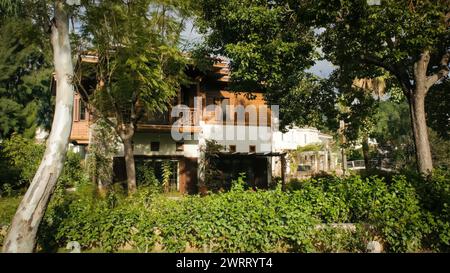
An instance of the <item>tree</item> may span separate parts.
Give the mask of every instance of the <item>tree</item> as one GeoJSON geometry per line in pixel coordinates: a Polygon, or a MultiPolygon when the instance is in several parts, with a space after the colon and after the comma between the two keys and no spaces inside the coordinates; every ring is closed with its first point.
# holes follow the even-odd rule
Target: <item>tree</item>
{"type": "Polygon", "coordinates": [[[313,29],[306,25],[298,16],[295,9],[296,5],[287,0],[268,1],[242,0],[219,1],[209,0],[200,0],[198,6],[197,23],[200,31],[206,36],[204,46],[210,54],[226,56],[230,59],[232,90],[263,91],[268,104],[275,104],[280,105],[280,114],[281,128],[293,124],[300,125],[322,125],[323,115],[334,111],[334,95],[331,89],[320,89],[320,80],[304,72],[314,64],[314,59],[318,55],[315,49],[316,40],[313,29]]]}
{"type": "Polygon", "coordinates": [[[104,120],[100,119],[94,123],[91,134],[91,138],[89,146],[89,154],[87,159],[88,173],[93,183],[97,185],[98,192],[102,195],[106,194],[107,190],[113,179],[113,158],[116,153],[117,155],[118,149],[116,143],[118,143],[118,138],[116,132],[104,120]]]}
{"type": "MultiPolygon", "coordinates": [[[[73,72],[72,55],[69,34],[69,14],[70,10],[65,1],[59,0],[54,0],[53,13],[54,17],[51,21],[51,33],[50,41],[53,51],[53,63],[55,71],[56,89],[56,93],[54,117],[44,156],[31,184],[19,206],[12,222],[4,243],[3,252],[31,252],[34,250],[38,228],[49,202],[52,193],[56,187],[56,183],[62,171],[65,159],[71,129],[74,94],[74,89],[72,83],[73,72]]],[[[31,7],[35,7],[38,11],[48,7],[46,2],[35,4],[31,1],[31,7]]]]}
{"type": "Polygon", "coordinates": [[[386,88],[386,81],[384,77],[371,78],[357,78],[352,71],[346,71],[341,68],[337,68],[333,73],[327,83],[334,87],[338,97],[339,112],[338,119],[345,123],[345,129],[344,131],[347,142],[351,144],[361,144],[366,169],[371,168],[370,155],[370,149],[369,138],[373,137],[373,133],[376,121],[375,116],[378,109],[378,104],[384,95],[386,88]]]}
{"type": "MultiPolygon", "coordinates": [[[[396,79],[410,105],[411,119],[419,173],[424,173],[432,169],[432,162],[425,115],[424,100],[431,86],[442,81],[449,74],[449,33],[450,5],[449,0],[430,1],[392,0],[381,1],[381,5],[370,5],[371,1],[363,0],[319,0],[291,1],[287,0],[265,1],[228,1],[219,4],[211,0],[202,0],[200,6],[200,29],[209,34],[205,40],[212,51],[230,57],[232,64],[232,81],[244,83],[252,83],[259,89],[266,91],[269,103],[278,102],[277,98],[286,96],[292,89],[292,83],[299,84],[304,69],[309,67],[314,59],[316,44],[322,48],[326,58],[345,70],[358,72],[358,78],[374,78],[387,72],[396,79]]],[[[280,117],[283,118],[283,105],[280,105],[280,117]]]]}
{"type": "Polygon", "coordinates": [[[20,133],[29,138],[33,137],[38,125],[49,127],[48,121],[51,117],[50,100],[50,90],[51,68],[50,45],[43,40],[47,35],[42,27],[32,22],[35,19],[28,15],[27,10],[21,9],[15,12],[14,16],[5,16],[0,19],[0,133],[0,139],[6,139],[10,137],[12,133],[20,133]]]}
{"type": "Polygon", "coordinates": [[[415,145],[418,171],[425,174],[433,168],[432,159],[428,137],[425,110],[425,98],[432,86],[442,81],[448,76],[450,56],[450,31],[449,27],[450,11],[450,1],[446,0],[432,1],[388,0],[382,1],[380,5],[372,5],[366,0],[358,1],[308,1],[301,13],[306,17],[310,16],[311,20],[316,27],[324,27],[325,31],[321,35],[322,46],[327,58],[333,62],[359,72],[360,76],[373,78],[386,72],[396,78],[397,82],[408,102],[411,114],[411,125],[415,145]],[[313,12],[327,10],[326,14],[322,12],[319,17],[312,18],[313,12]]]}
{"type": "Polygon", "coordinates": [[[128,193],[133,194],[136,190],[136,174],[133,150],[133,137],[136,131],[137,125],[146,115],[164,111],[180,86],[185,80],[184,70],[187,60],[178,47],[184,19],[188,10],[188,5],[182,1],[142,0],[128,1],[115,0],[87,2],[85,13],[82,18],[83,23],[82,30],[84,38],[89,41],[89,49],[95,52],[98,57],[95,77],[98,81],[97,87],[90,99],[94,114],[101,118],[113,128],[123,143],[123,147],[127,177],[128,193]]]}

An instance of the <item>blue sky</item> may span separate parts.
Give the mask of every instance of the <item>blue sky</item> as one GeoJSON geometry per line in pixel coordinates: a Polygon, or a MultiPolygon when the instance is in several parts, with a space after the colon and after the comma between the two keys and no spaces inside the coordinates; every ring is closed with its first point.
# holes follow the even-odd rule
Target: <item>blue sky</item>
{"type": "Polygon", "coordinates": [[[320,60],[322,61],[317,61],[315,65],[310,69],[308,71],[318,76],[323,78],[327,78],[331,73],[334,69],[333,65],[328,61],[326,60],[320,60]]]}

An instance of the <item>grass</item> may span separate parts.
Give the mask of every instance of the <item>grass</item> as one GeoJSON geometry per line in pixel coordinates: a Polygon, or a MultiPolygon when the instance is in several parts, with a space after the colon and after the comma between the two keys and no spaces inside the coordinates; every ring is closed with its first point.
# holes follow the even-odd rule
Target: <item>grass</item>
{"type": "Polygon", "coordinates": [[[0,227],[4,225],[9,225],[16,211],[19,204],[22,199],[22,196],[13,196],[11,197],[0,197],[0,227]]]}

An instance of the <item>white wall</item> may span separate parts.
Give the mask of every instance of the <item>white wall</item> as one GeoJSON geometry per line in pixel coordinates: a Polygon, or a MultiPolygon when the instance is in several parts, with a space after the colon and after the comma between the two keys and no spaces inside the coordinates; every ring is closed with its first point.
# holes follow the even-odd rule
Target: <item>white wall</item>
{"type": "MultiPolygon", "coordinates": [[[[165,155],[192,157],[198,157],[199,152],[198,149],[198,141],[192,140],[188,140],[184,141],[184,146],[183,151],[176,151],[176,143],[171,137],[170,133],[136,133],[133,140],[134,142],[134,155],[160,156],[165,155]],[[151,142],[159,142],[160,144],[159,151],[151,151],[151,142]]],[[[118,156],[123,156],[123,145],[119,145],[118,156]]]]}
{"type": "Polygon", "coordinates": [[[203,124],[202,124],[201,125],[201,132],[199,136],[200,138],[204,138],[210,140],[216,140],[220,145],[224,145],[228,150],[230,145],[236,145],[236,152],[241,152],[245,153],[249,152],[249,146],[254,144],[257,152],[271,152],[272,148],[272,141],[271,128],[264,126],[254,126],[232,125],[203,124]]]}
{"type": "Polygon", "coordinates": [[[279,132],[274,132],[272,138],[272,142],[273,150],[278,152],[284,150],[293,150],[300,146],[305,146],[309,144],[319,143],[323,142],[324,138],[331,138],[331,137],[320,133],[320,131],[314,128],[299,128],[295,127],[290,129],[285,133],[279,132]]]}
{"type": "Polygon", "coordinates": [[[75,145],[71,143],[69,143],[68,149],[73,152],[79,154],[82,159],[85,159],[86,155],[86,145],[75,145]]]}

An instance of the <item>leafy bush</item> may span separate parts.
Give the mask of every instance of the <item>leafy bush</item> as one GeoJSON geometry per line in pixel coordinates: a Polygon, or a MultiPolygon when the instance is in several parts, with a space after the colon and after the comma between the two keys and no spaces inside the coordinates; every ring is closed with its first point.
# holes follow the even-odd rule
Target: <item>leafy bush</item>
{"type": "Polygon", "coordinates": [[[87,176],[84,170],[84,166],[82,166],[82,160],[79,154],[75,153],[69,150],[67,153],[66,159],[64,163],[64,167],[60,177],[58,181],[59,185],[63,187],[76,187],[83,183],[83,182],[87,181],[87,176]]]}
{"type": "Polygon", "coordinates": [[[146,187],[155,193],[158,193],[163,191],[163,186],[158,180],[156,176],[154,168],[151,162],[149,161],[144,161],[140,162],[136,162],[136,177],[137,183],[139,187],[146,187]]]}
{"type": "Polygon", "coordinates": [[[85,248],[100,248],[106,251],[114,251],[125,246],[144,252],[155,251],[181,252],[186,251],[243,252],[364,252],[368,241],[375,239],[383,242],[386,251],[401,252],[428,250],[439,251],[449,250],[449,173],[436,173],[425,179],[418,177],[394,176],[389,183],[379,177],[362,178],[358,176],[317,178],[299,182],[295,190],[284,192],[278,187],[273,190],[246,190],[244,178],[233,181],[231,190],[225,193],[211,194],[204,197],[190,196],[175,200],[156,193],[149,187],[141,187],[138,194],[132,198],[112,192],[104,199],[94,198],[93,190],[87,185],[75,193],[65,193],[65,197],[52,204],[40,232],[40,245],[64,246],[68,241],[76,240],[85,248]],[[356,232],[333,227],[334,223],[356,223],[356,232]]]}
{"type": "Polygon", "coordinates": [[[425,242],[425,246],[433,250],[438,250],[446,252],[450,252],[450,170],[436,169],[432,174],[424,178],[414,178],[416,191],[417,191],[420,204],[425,213],[426,221],[429,229],[425,242]]]}
{"type": "Polygon", "coordinates": [[[340,177],[312,179],[300,183],[295,187],[300,187],[299,191],[303,196],[301,200],[305,201],[305,206],[312,206],[314,215],[319,218],[325,223],[343,223],[347,222],[358,223],[366,223],[374,226],[385,242],[388,251],[400,252],[420,250],[425,235],[430,233],[428,223],[428,212],[421,207],[419,197],[412,182],[408,182],[405,176],[394,176],[388,184],[383,178],[376,176],[364,179],[356,175],[344,178],[340,177]]]}
{"type": "Polygon", "coordinates": [[[387,187],[387,191],[382,194],[379,198],[376,206],[373,206],[369,216],[369,219],[378,229],[387,243],[390,251],[399,252],[411,252],[419,251],[422,247],[421,243],[423,234],[427,229],[417,195],[413,186],[407,182],[405,176],[398,176],[393,178],[393,183],[387,187]]]}
{"type": "Polygon", "coordinates": [[[52,241],[57,245],[63,246],[69,241],[76,240],[85,248],[99,247],[106,251],[114,251],[129,243],[141,251],[148,251],[159,245],[164,251],[175,252],[184,251],[187,246],[214,251],[233,252],[282,251],[313,251],[313,246],[310,239],[314,231],[314,227],[319,221],[302,208],[297,195],[284,193],[279,189],[272,191],[245,191],[239,183],[230,192],[222,194],[213,194],[205,197],[193,196],[178,200],[172,200],[160,195],[154,196],[143,190],[135,198],[117,197],[119,201],[117,206],[110,206],[108,199],[96,200],[89,194],[80,197],[76,194],[57,205],[51,207],[40,230],[41,245],[50,246],[52,241]]]}
{"type": "Polygon", "coordinates": [[[26,186],[31,182],[42,158],[45,149],[44,145],[36,143],[34,140],[26,138],[17,134],[13,134],[10,139],[5,140],[2,144],[0,158],[2,167],[2,171],[0,175],[0,184],[4,190],[6,184],[13,189],[17,190],[26,186]]]}

